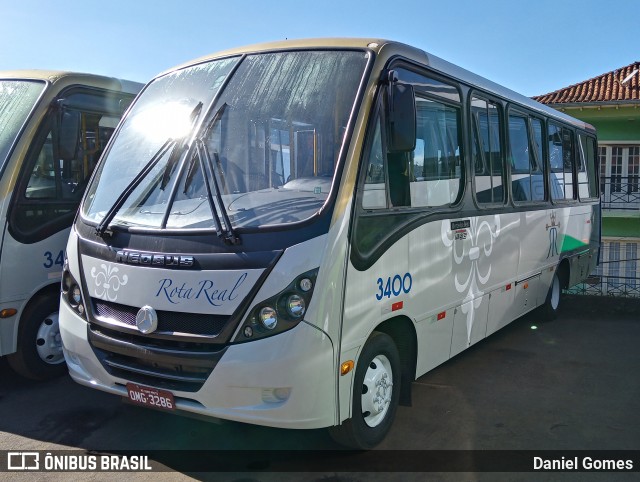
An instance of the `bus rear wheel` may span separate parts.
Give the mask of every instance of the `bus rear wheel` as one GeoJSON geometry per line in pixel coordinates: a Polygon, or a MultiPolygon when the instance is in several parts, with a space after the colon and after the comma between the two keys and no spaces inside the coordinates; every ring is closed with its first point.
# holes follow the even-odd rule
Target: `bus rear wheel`
{"type": "Polygon", "coordinates": [[[559,273],[559,269],[557,269],[554,274],[551,284],[544,303],[541,307],[541,314],[544,320],[551,321],[557,318],[561,303],[562,285],[559,273]]]}
{"type": "Polygon", "coordinates": [[[387,434],[393,422],[399,401],[400,387],[400,357],[396,346],[391,337],[381,332],[374,332],[367,341],[359,358],[354,379],[352,399],[352,418],[345,421],[342,425],[329,428],[332,438],[341,445],[358,449],[370,449],[379,444],[387,434]]]}
{"type": "Polygon", "coordinates": [[[12,369],[24,377],[36,380],[45,380],[54,378],[61,375],[66,371],[58,322],[59,296],[55,293],[47,293],[32,301],[25,309],[21,317],[16,352],[8,356],[8,361],[12,369]]]}

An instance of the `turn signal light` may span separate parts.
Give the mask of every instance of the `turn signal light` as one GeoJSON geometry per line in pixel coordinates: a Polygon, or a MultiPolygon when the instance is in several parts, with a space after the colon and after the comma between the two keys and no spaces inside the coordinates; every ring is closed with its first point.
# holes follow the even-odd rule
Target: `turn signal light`
{"type": "Polygon", "coordinates": [[[353,360],[349,360],[342,363],[341,366],[340,370],[341,376],[343,376],[349,373],[354,367],[354,362],[353,360]]]}
{"type": "Polygon", "coordinates": [[[17,309],[11,308],[8,308],[0,310],[0,318],[8,318],[17,314],[17,309]]]}

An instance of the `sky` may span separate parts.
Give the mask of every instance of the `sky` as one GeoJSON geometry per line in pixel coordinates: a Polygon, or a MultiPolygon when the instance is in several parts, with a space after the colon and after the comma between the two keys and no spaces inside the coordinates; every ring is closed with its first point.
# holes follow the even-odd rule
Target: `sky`
{"type": "Polygon", "coordinates": [[[303,0],[232,0],[224,2],[217,0],[107,0],[0,0],[0,70],[33,68],[82,71],[146,82],[162,71],[200,56],[233,47],[274,40],[316,37],[373,37],[400,41],[422,49],[527,96],[548,93],[608,72],[640,60],[640,0],[438,0],[370,0],[366,1],[332,0],[309,1],[303,0]]]}

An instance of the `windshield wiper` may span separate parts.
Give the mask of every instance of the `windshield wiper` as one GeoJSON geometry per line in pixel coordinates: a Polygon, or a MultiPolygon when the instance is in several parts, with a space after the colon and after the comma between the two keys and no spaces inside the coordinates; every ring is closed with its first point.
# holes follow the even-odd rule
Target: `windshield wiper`
{"type": "Polygon", "coordinates": [[[96,235],[103,236],[105,232],[106,232],[110,222],[126,201],[127,199],[143,180],[152,170],[155,166],[164,156],[169,149],[177,144],[174,139],[168,139],[160,148],[143,168],[129,184],[125,188],[112,206],[107,212],[96,228],[96,235]]]}
{"type": "MultiPolygon", "coordinates": [[[[172,150],[163,177],[162,184],[165,180],[165,176],[170,176],[169,164],[177,162],[186,147],[186,135],[179,141],[172,138],[167,139],[164,143],[152,157],[143,168],[125,188],[118,197],[116,201],[108,211],[100,222],[96,227],[96,234],[102,237],[106,233],[110,223],[129,197],[145,178],[165,155],[171,148],[172,150]]],[[[202,102],[199,102],[192,111],[190,115],[192,123],[192,129],[202,109],[202,102]]]]}
{"type": "MultiPolygon", "coordinates": [[[[182,140],[180,146],[173,150],[164,171],[160,189],[164,190],[168,184],[174,167],[187,147],[187,136],[185,135],[182,140]]],[[[190,132],[192,131],[196,121],[202,111],[203,103],[200,101],[192,111],[190,115],[191,127],[190,132]]]]}
{"type": "Polygon", "coordinates": [[[241,244],[241,239],[235,232],[223,201],[220,189],[208,149],[202,138],[196,139],[196,145],[199,162],[208,195],[210,207],[212,211],[217,232],[219,237],[223,239],[226,244],[235,245],[241,244]],[[219,207],[225,227],[223,232],[219,215],[215,205],[216,203],[219,207]],[[212,186],[215,193],[212,192],[212,186]],[[213,196],[215,194],[215,203],[213,196]]]}
{"type": "MultiPolygon", "coordinates": [[[[213,127],[223,116],[224,112],[228,105],[227,103],[223,103],[220,107],[214,114],[204,129],[199,137],[201,140],[207,137],[209,133],[213,127]]],[[[186,173],[184,186],[183,189],[183,193],[186,194],[189,187],[190,186],[196,171],[195,166],[195,155],[191,160],[186,173]]]]}

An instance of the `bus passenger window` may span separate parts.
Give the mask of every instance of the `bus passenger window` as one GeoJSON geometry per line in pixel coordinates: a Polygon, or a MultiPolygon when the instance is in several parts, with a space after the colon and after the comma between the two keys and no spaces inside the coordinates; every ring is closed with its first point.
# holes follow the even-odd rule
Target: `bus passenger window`
{"type": "Polygon", "coordinates": [[[538,201],[549,199],[545,194],[545,181],[547,169],[543,151],[543,133],[542,120],[535,118],[530,118],[532,128],[535,162],[537,167],[535,172],[532,176],[533,199],[538,201]]]}
{"type": "Polygon", "coordinates": [[[537,160],[535,150],[530,149],[529,129],[528,128],[528,117],[516,115],[509,115],[509,135],[511,170],[511,182],[514,201],[533,201],[544,200],[544,182],[541,169],[537,160]]]}
{"type": "Polygon", "coordinates": [[[493,103],[473,96],[471,103],[473,146],[475,158],[475,186],[476,198],[479,203],[498,203],[503,204],[505,200],[505,192],[503,188],[504,167],[500,136],[500,129],[501,118],[498,104],[493,103]]]}
{"type": "Polygon", "coordinates": [[[597,185],[595,177],[595,152],[593,139],[583,134],[579,134],[578,152],[579,158],[577,162],[578,190],[579,198],[584,199],[597,197],[597,185]]]}
{"type": "Polygon", "coordinates": [[[412,152],[410,186],[411,206],[418,207],[428,207],[445,206],[455,203],[461,191],[461,165],[459,131],[459,110],[431,100],[416,97],[417,117],[417,132],[416,149],[412,152]]]}
{"type": "Polygon", "coordinates": [[[553,124],[549,124],[549,147],[551,171],[551,193],[553,199],[574,199],[573,160],[573,133],[568,129],[557,126],[553,124]]]}
{"type": "MultiPolygon", "coordinates": [[[[589,186],[589,190],[591,197],[598,197],[598,184],[597,180],[596,157],[596,142],[594,138],[587,138],[587,171],[589,186]]],[[[637,191],[637,185],[636,188],[637,191]]]]}

